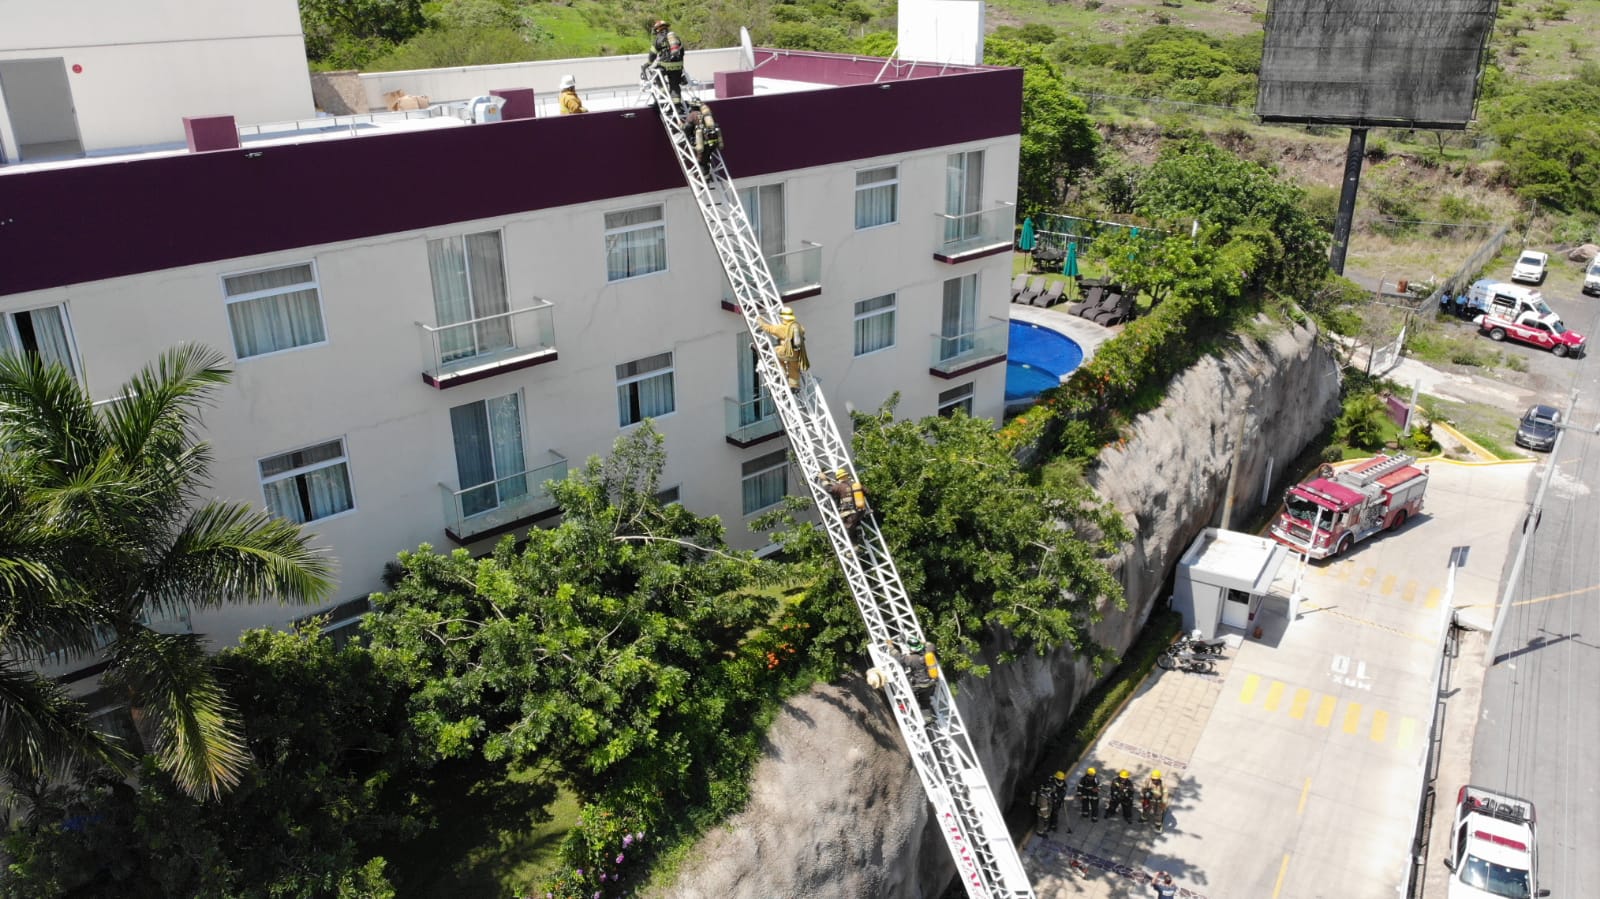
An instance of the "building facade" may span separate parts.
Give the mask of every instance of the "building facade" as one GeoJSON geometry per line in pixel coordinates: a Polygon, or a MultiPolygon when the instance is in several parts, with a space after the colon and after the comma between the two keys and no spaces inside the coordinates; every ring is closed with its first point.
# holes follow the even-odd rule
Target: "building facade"
{"type": "MultiPolygon", "coordinates": [[[[755,384],[748,337],[699,214],[652,110],[634,105],[580,115],[472,124],[440,120],[389,129],[372,116],[337,139],[306,133],[219,151],[136,155],[53,166],[0,166],[0,345],[67,361],[98,398],[112,399],[124,379],[171,345],[197,340],[229,355],[234,377],[204,421],[214,452],[212,494],[258,504],[305,525],[339,562],[338,602],[346,609],[381,585],[385,562],[422,543],[474,551],[559,515],[544,487],[648,418],[666,439],[665,484],[691,510],[721,517],[735,546],[760,549],[767,541],[747,525],[788,493],[803,492],[774,413],[755,384]]],[[[981,67],[885,68],[883,60],[759,50],[753,83],[716,103],[727,161],[778,281],[807,331],[812,368],[840,419],[899,394],[898,414],[914,418],[959,408],[996,420],[1002,415],[1011,236],[1019,150],[1021,71],[981,67]]],[[[226,645],[247,627],[284,625],[309,611],[266,604],[198,614],[183,625],[226,645]]],[[[500,67],[482,92],[508,82],[500,67]]]]}

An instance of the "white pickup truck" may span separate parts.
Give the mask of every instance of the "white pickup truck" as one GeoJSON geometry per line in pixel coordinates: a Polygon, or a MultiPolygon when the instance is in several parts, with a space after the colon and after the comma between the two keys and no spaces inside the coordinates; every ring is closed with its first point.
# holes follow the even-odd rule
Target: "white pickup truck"
{"type": "Polygon", "coordinates": [[[1548,890],[1538,889],[1535,809],[1530,801],[1468,784],[1460,789],[1445,864],[1450,871],[1446,899],[1531,899],[1550,895],[1548,890]]]}

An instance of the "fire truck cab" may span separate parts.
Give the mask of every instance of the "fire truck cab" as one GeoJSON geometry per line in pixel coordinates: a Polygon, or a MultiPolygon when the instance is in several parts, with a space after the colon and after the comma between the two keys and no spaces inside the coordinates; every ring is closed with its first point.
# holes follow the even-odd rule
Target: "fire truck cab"
{"type": "Polygon", "coordinates": [[[1421,511],[1429,472],[1414,465],[1413,457],[1380,455],[1339,472],[1325,465],[1316,477],[1289,489],[1285,495],[1285,509],[1269,533],[1277,540],[1320,560],[1343,553],[1356,543],[1385,530],[1396,529],[1421,511]]]}

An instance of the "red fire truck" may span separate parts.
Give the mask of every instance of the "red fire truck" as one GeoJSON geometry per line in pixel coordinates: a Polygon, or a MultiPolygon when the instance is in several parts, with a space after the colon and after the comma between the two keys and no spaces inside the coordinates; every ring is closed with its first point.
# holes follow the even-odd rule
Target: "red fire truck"
{"type": "Polygon", "coordinates": [[[1278,541],[1320,559],[1343,553],[1356,543],[1387,529],[1397,529],[1421,511],[1428,480],[1428,470],[1418,467],[1409,455],[1380,455],[1339,472],[1324,464],[1317,477],[1289,489],[1285,495],[1285,508],[1270,534],[1278,541]]]}

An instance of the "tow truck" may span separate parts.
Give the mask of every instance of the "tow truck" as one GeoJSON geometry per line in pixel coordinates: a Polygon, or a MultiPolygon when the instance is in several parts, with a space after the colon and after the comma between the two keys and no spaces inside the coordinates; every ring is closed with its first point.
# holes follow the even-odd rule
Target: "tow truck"
{"type": "Polygon", "coordinates": [[[1550,890],[1538,888],[1536,842],[1536,816],[1533,804],[1528,800],[1473,785],[1459,789],[1455,816],[1445,866],[1451,871],[1446,899],[1526,899],[1549,896],[1550,890]]]}
{"type": "Polygon", "coordinates": [[[1316,477],[1286,490],[1284,510],[1269,533],[1275,540],[1308,554],[1313,559],[1323,559],[1346,552],[1352,545],[1385,530],[1397,529],[1421,511],[1429,476],[1427,470],[1416,466],[1414,457],[1403,454],[1392,456],[1381,454],[1340,472],[1325,464],[1316,477]]]}

